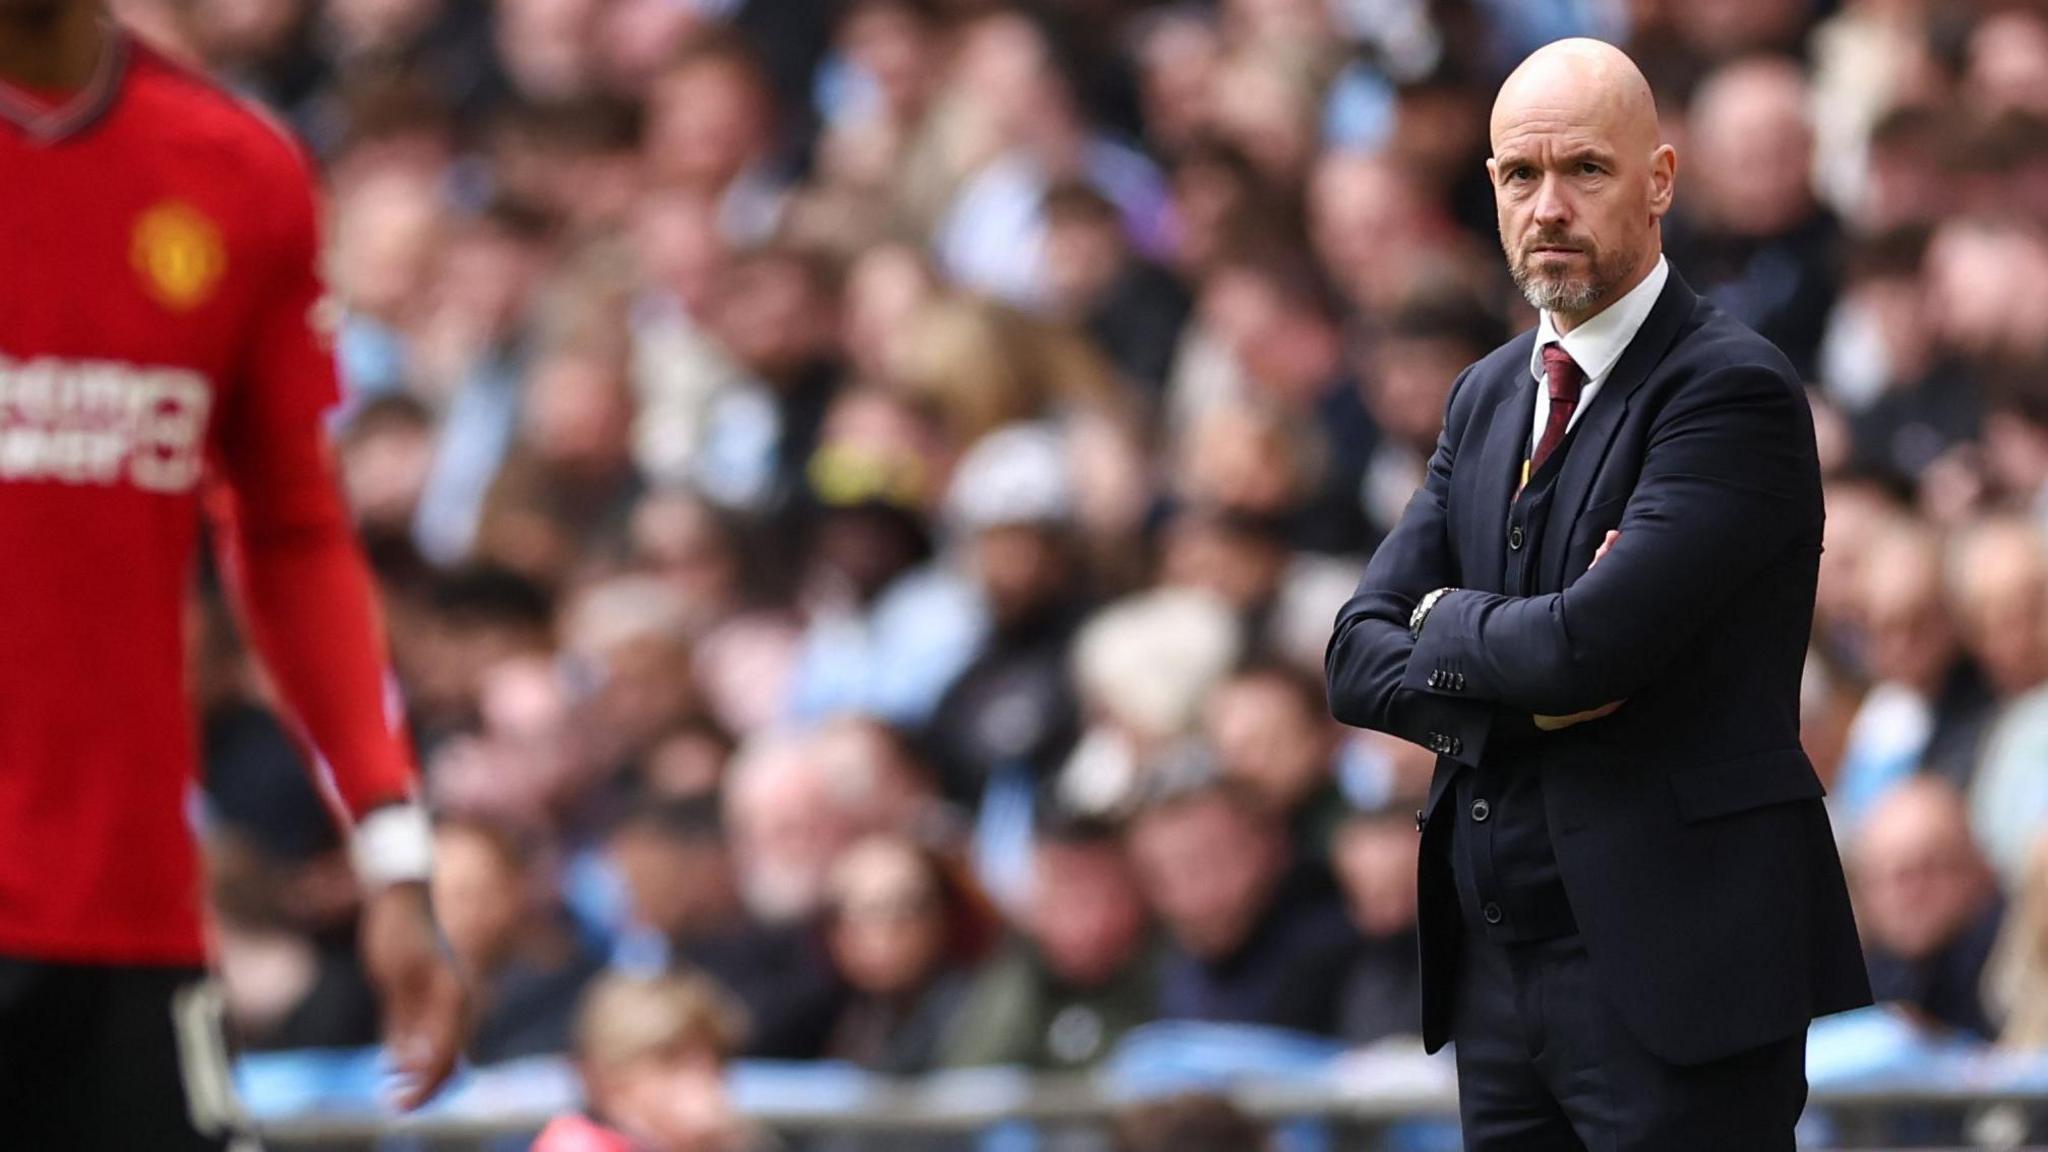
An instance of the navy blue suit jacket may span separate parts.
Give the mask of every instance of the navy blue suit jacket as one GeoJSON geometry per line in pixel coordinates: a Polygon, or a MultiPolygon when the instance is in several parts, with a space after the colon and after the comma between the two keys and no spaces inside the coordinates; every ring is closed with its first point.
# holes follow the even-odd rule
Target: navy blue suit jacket
{"type": "Polygon", "coordinates": [[[1436,810],[1457,770],[1487,760],[1489,739],[1512,725],[1524,736],[1497,757],[1503,769],[1541,773],[1546,822],[1583,943],[1614,1009],[1653,1053],[1680,1064],[1708,1061],[1795,1034],[1815,1016],[1869,1003],[1868,985],[1820,784],[1799,743],[1799,688],[1812,617],[1824,513],[1811,413],[1794,369],[1774,346],[1691,291],[1674,270],[1653,309],[1568,440],[1528,588],[1503,589],[1511,497],[1526,453],[1536,385],[1529,369],[1534,333],[1525,333],[1467,369],[1455,382],[1426,478],[1339,615],[1327,656],[1328,699],[1339,720],[1400,736],[1440,752],[1423,817],[1421,916],[1425,1037],[1432,1051],[1446,1042],[1461,920],[1436,810]],[[1567,715],[1626,700],[1612,716],[1528,739],[1533,715],[1567,715]],[[1461,589],[1443,596],[1414,640],[1407,623],[1416,601],[1439,586],[1461,589]],[[1609,556],[1587,570],[1606,531],[1622,532],[1609,556]]]}

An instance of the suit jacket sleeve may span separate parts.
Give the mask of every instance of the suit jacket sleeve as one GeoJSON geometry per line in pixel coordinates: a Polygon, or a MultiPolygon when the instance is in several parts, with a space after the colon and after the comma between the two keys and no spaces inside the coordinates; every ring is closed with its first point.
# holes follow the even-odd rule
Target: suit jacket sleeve
{"type": "Polygon", "coordinates": [[[1472,370],[1468,368],[1452,385],[1443,431],[1429,460],[1423,485],[1414,494],[1394,529],[1375,552],[1353,597],[1340,610],[1326,654],[1326,687],[1332,715],[1346,724],[1382,731],[1418,744],[1454,747],[1453,758],[1476,766],[1489,730],[1494,707],[1477,699],[1456,699],[1420,691],[1403,683],[1415,643],[1408,630],[1408,618],[1423,594],[1456,583],[1457,567],[1450,548],[1446,511],[1454,456],[1454,426],[1463,427],[1460,396],[1472,370]]]}
{"type": "Polygon", "coordinates": [[[1449,593],[1436,604],[1406,665],[1402,687],[1427,692],[1429,671],[1449,665],[1459,670],[1457,697],[1493,701],[1544,715],[1568,715],[1627,698],[1646,689],[1723,612],[1751,579],[1791,548],[1818,546],[1821,500],[1810,411],[1801,388],[1770,367],[1755,364],[1709,372],[1677,391],[1651,428],[1641,471],[1620,523],[1620,537],[1608,556],[1560,593],[1520,598],[1467,590],[1449,593]]]}

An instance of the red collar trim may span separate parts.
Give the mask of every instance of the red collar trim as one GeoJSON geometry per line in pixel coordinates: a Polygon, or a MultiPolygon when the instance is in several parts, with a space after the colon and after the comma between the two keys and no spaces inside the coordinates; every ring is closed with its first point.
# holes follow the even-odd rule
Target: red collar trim
{"type": "Polygon", "coordinates": [[[55,143],[85,130],[100,120],[112,106],[118,93],[129,55],[127,37],[118,27],[109,24],[106,49],[86,85],[68,98],[53,105],[0,81],[0,119],[12,123],[39,143],[55,143]]]}

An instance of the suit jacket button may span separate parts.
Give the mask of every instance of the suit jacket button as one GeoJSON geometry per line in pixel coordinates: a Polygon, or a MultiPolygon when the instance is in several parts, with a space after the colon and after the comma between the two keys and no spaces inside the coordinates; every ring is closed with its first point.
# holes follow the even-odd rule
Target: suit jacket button
{"type": "Polygon", "coordinates": [[[1482,823],[1490,817],[1490,806],[1484,798],[1475,800],[1471,806],[1471,816],[1474,821],[1482,823]]]}
{"type": "Polygon", "coordinates": [[[1502,910],[1498,904],[1493,902],[1488,902],[1482,909],[1482,917],[1488,925],[1497,925],[1501,923],[1504,917],[1502,910]]]}
{"type": "Polygon", "coordinates": [[[1454,736],[1447,739],[1447,754],[1456,755],[1460,753],[1462,749],[1462,739],[1454,736]]]}
{"type": "Polygon", "coordinates": [[[1462,691],[1465,686],[1465,678],[1462,672],[1452,674],[1452,687],[1454,691],[1462,691]]]}
{"type": "Polygon", "coordinates": [[[1522,527],[1518,524],[1511,526],[1508,535],[1508,545],[1511,551],[1519,551],[1523,546],[1525,537],[1522,527]]]}
{"type": "Polygon", "coordinates": [[[1432,689],[1437,689],[1442,687],[1443,675],[1442,671],[1432,671],[1427,678],[1427,686],[1432,689]]]}

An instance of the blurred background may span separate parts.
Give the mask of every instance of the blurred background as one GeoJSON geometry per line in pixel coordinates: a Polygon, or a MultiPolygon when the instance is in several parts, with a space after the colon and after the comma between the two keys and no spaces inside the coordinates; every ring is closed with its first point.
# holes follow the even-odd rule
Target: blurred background
{"type": "MultiPolygon", "coordinates": [[[[507,1148],[580,1100],[603,1010],[581,1011],[591,981],[682,970],[705,977],[745,1026],[711,1046],[756,1137],[792,1147],[1103,1147],[1092,1120],[1141,1085],[1222,1088],[1279,1128],[1277,1148],[1456,1146],[1441,1124],[1451,1072],[1420,1054],[1413,928],[1414,815],[1430,755],[1327,719],[1319,675],[1332,615],[1418,482],[1456,372],[1534,319],[1506,281],[1483,164],[1492,91],[1515,61],[1550,38],[1585,33],[1624,43],[1649,75],[1681,162],[1666,251],[1687,281],[1779,344],[1811,382],[1830,512],[1803,717],[1848,861],[1882,1007],[1815,1030],[1812,1142],[2017,1146],[2048,1133],[2026,1092],[2048,1088],[2048,110],[2048,15],[2041,4],[1894,0],[114,0],[121,18],[288,120],[323,166],[345,404],[333,419],[349,497],[377,573],[440,840],[439,908],[481,997],[469,1079],[439,1115],[507,1148]]],[[[216,939],[250,1107],[278,1129],[358,1139],[375,1125],[374,1010],[353,950],[353,891],[339,841],[224,609],[196,608],[216,939]]]]}

